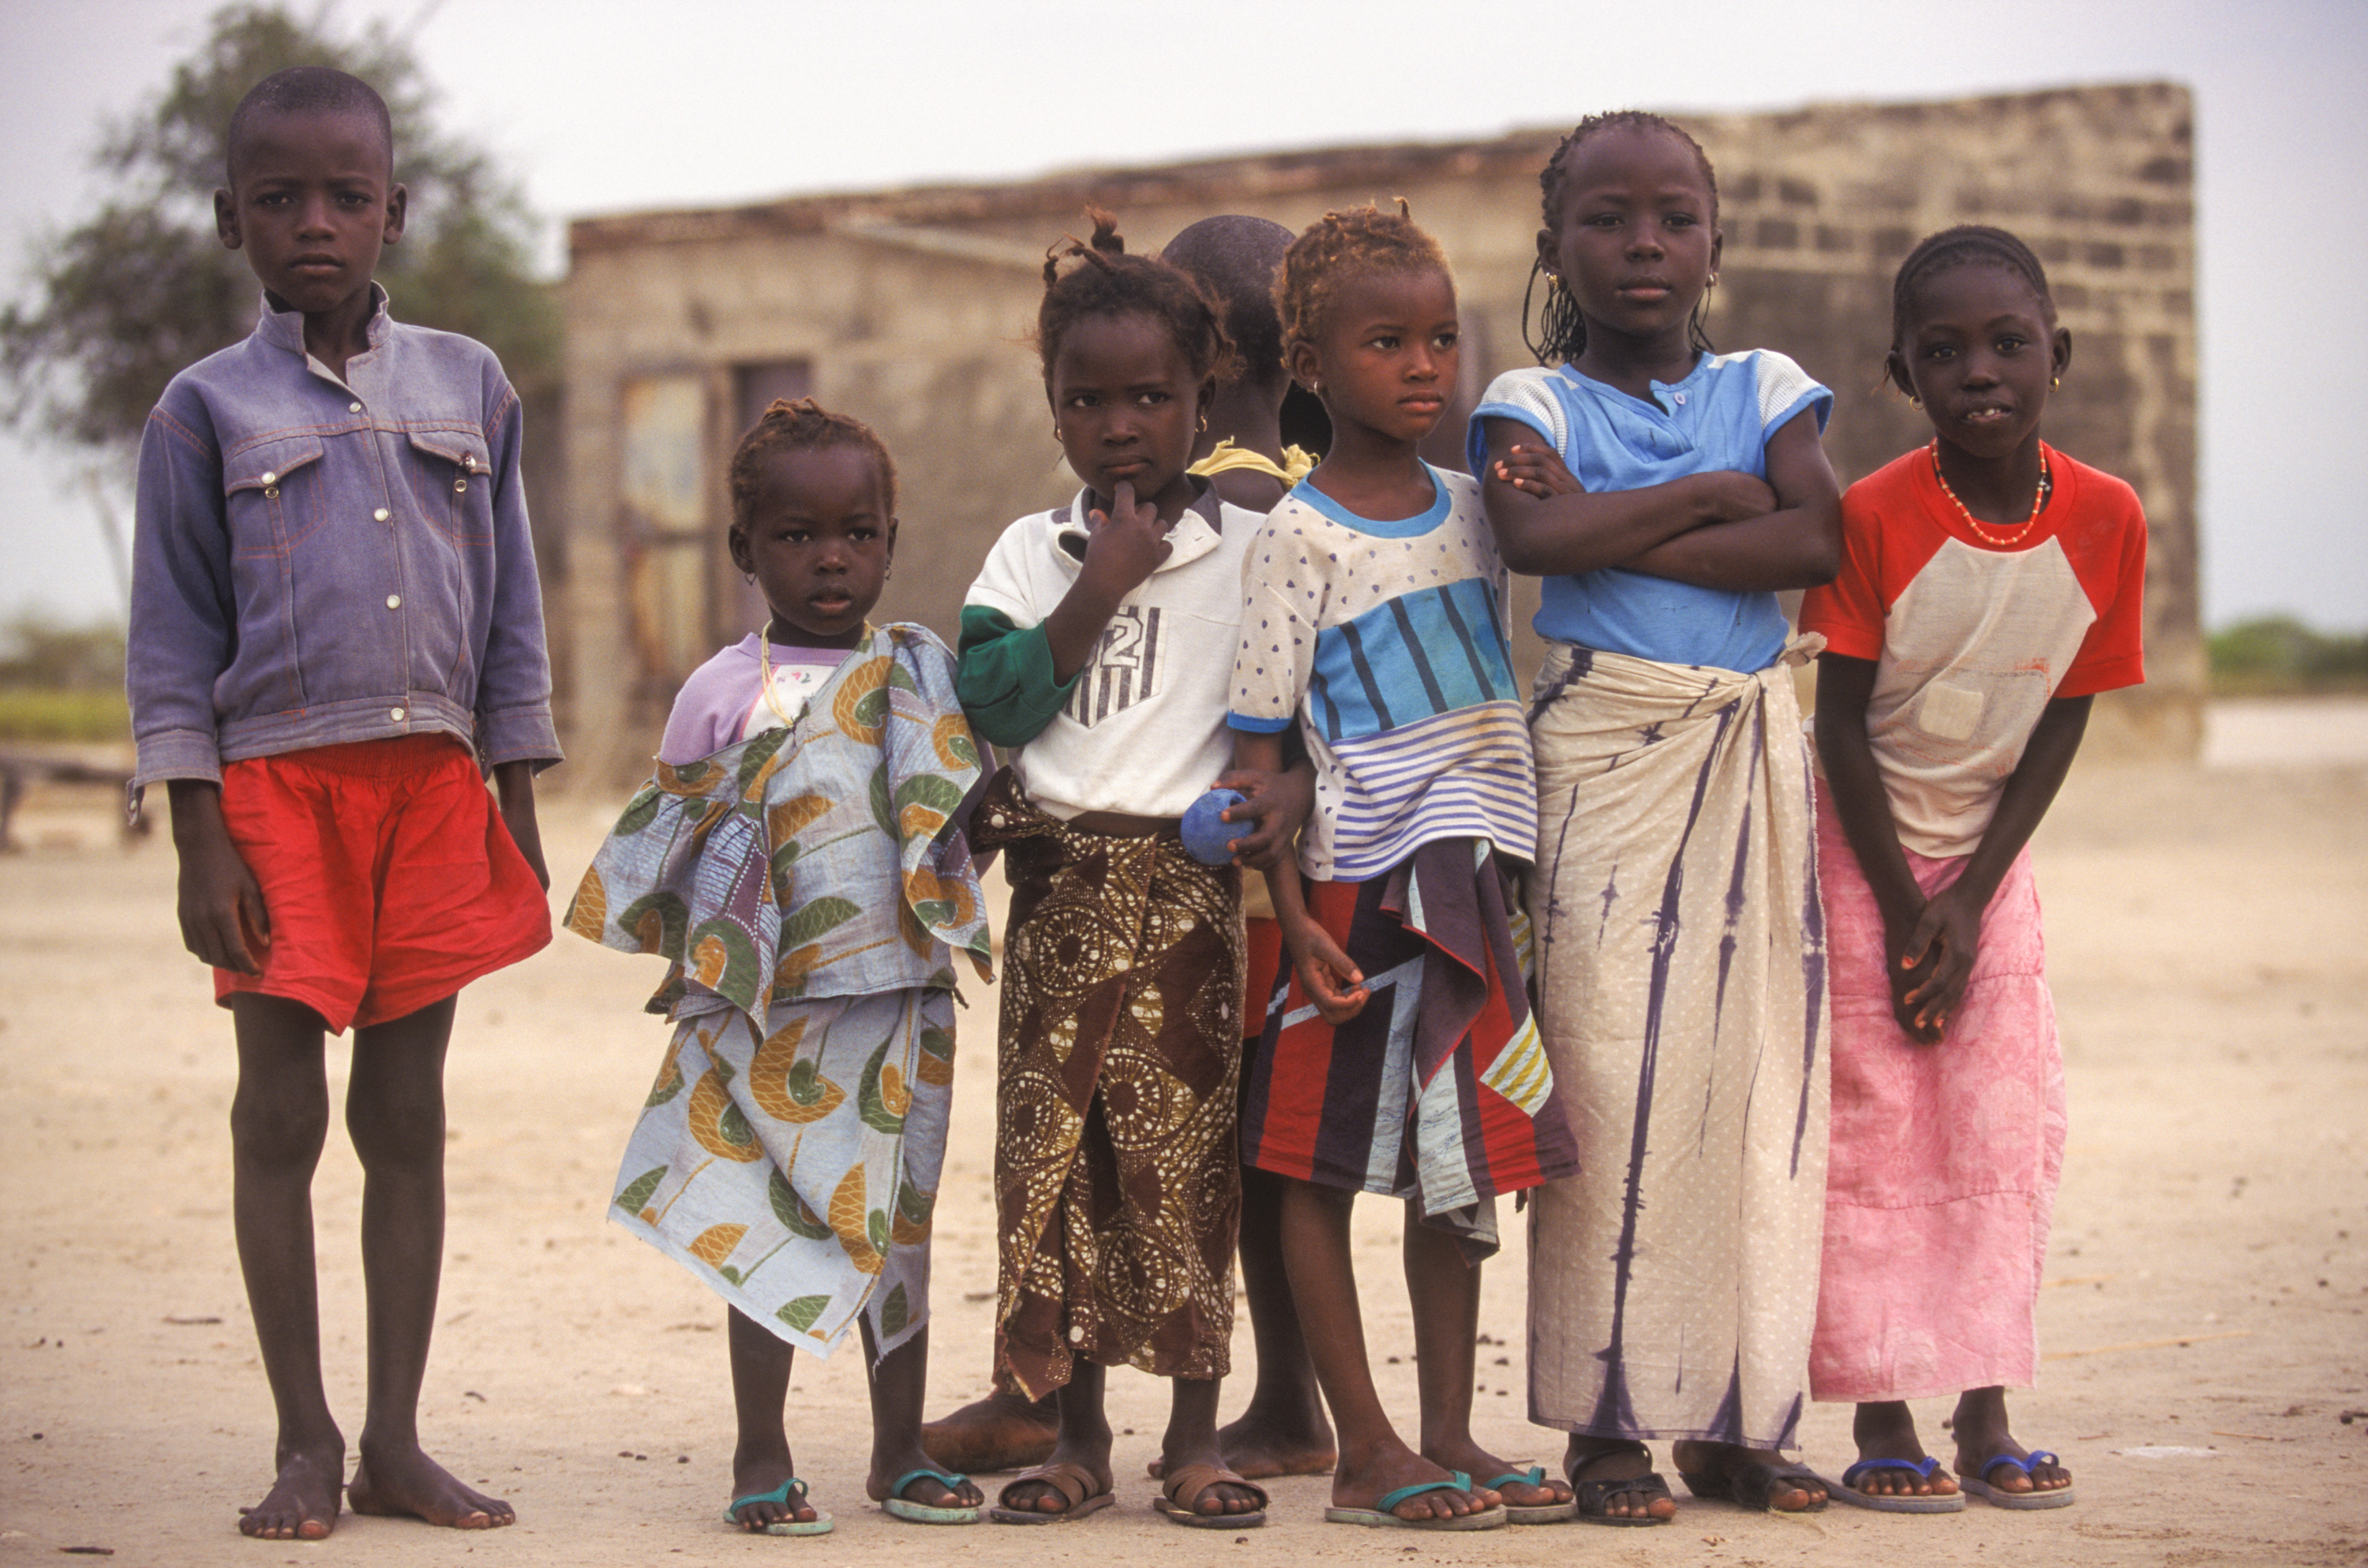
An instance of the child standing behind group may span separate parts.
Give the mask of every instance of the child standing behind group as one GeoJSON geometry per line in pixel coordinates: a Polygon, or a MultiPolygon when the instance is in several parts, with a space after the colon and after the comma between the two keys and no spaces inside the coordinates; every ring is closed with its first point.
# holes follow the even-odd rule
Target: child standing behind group
{"type": "Polygon", "coordinates": [[[2146,523],[2132,488],[2046,446],[2039,423],[2071,352],[2038,258],[2004,231],[1965,226],[1927,238],[1897,273],[1887,375],[1926,412],[1935,438],[1853,485],[1844,501],[1845,556],[1839,580],[1804,600],[1802,626],[1826,634],[1815,726],[1824,778],[1817,817],[1834,989],[1832,1153],[1811,1388],[1819,1400],[1855,1400],[1859,1459],[1843,1475],[1844,1498],[1877,1509],[1921,1512],[1962,1508],[1961,1488],[2009,1508],[2071,1504],[2071,1478],[2052,1452],[2026,1450],[2009,1431],[2003,1388],[2036,1379],[2035,1308],[2066,1136],[2064,1080],[2028,843],[2075,758],[2094,693],[2141,682],[2146,523]],[[1906,1400],[1955,1392],[1953,1482],[1923,1450],[1906,1400]]]}
{"type": "Polygon", "coordinates": [[[1051,1460],[1006,1486],[995,1519],[1014,1525],[1076,1520],[1112,1500],[1105,1369],[1128,1364],[1174,1382],[1159,1507],[1173,1519],[1237,1528],[1263,1522],[1264,1492],[1224,1469],[1214,1425],[1219,1378],[1227,1370],[1239,1189],[1236,1142],[1242,963],[1238,869],[1204,866],[1183,849],[1178,822],[1225,767],[1225,662],[1207,651],[1232,645],[1239,624],[1241,553],[1258,520],[1184,472],[1230,348],[1215,310],[1187,276],[1161,261],[1126,255],[1113,219],[1096,213],[1092,238],[1049,260],[1036,336],[1056,437],[1084,487],[1071,505],[1015,521],[995,544],[962,610],[961,696],[982,736],[1018,751],[976,809],[975,842],[1002,850],[1012,895],[1002,985],[996,1167],[1000,1261],[996,1360],[998,1383],[1031,1400],[1058,1389],[1059,1433],[1051,1460]]]}
{"type": "Polygon", "coordinates": [[[867,622],[892,564],[896,532],[894,461],[869,426],[808,402],[774,403],[745,437],[730,465],[732,559],[769,607],[767,625],[691,673],[676,699],[652,781],[631,802],[583,881],[567,917],[571,929],[622,950],[662,953],[674,966],[650,1007],[674,1021],[675,1033],[625,1154],[610,1214],[724,1298],[737,1434],[727,1521],[753,1533],[814,1534],[832,1528],[796,1476],[782,1419],[794,1348],[825,1355],[858,1324],[869,1360],[874,1430],[869,1492],[892,1515],[921,1523],[976,1523],[982,1494],[924,1451],[919,1430],[927,1369],[929,1236],[947,1133],[953,1073],[955,951],[986,976],[988,944],[981,890],[954,816],[981,764],[954,694],[952,654],[926,627],[867,622]]]}
{"type": "Polygon", "coordinates": [[[1241,767],[1272,772],[1295,723],[1316,767],[1316,803],[1292,869],[1269,879],[1295,975],[1268,1017],[1242,1114],[1244,1163],[1282,1177],[1281,1246],[1307,1345],[1338,1434],[1331,1521],[1463,1530],[1568,1517],[1572,1494],[1536,1468],[1517,1471],[1480,1449],[1469,1431],[1481,1261],[1497,1248],[1493,1199],[1573,1172],[1577,1156],[1529,1007],[1513,923],[1515,876],[1535,849],[1535,782],[1508,647],[1506,579],[1470,479],[1429,467],[1416,450],[1447,409],[1459,358],[1454,290],[1441,251],[1408,217],[1368,210],[1326,215],[1292,244],[1276,285],[1292,375],[1323,401],[1334,428],[1330,452],[1269,516],[1250,551],[1230,719],[1241,767]],[[1415,1318],[1422,1408],[1420,1452],[1405,1445],[1381,1407],[1366,1350],[1349,1245],[1350,1205],[1359,1190],[1406,1198],[1405,1270],[1415,1318]]]}
{"type": "Polygon", "coordinates": [[[249,1537],[316,1540],[332,1533],[344,1491],[355,1510],[476,1529],[511,1523],[511,1506],[464,1484],[420,1449],[416,1410],[434,1324],[444,1226],[444,1064],[460,989],[549,941],[532,774],[558,760],[539,591],[520,475],[521,403],[489,350],[467,338],[394,323],[372,273],[407,216],[385,102],[368,85],[342,72],[305,66],[271,75],[242,99],[229,123],[227,185],[213,196],[220,239],[245,255],[264,290],[255,333],[176,375],[147,422],[140,458],[127,682],[138,753],[134,787],[167,783],[180,869],[179,924],[234,1023],[239,1078],[231,1117],[236,1244],[279,1425],[273,1488],[240,1522],[249,1537]],[[361,1245],[368,1304],[368,1406],[352,1481],[322,1382],[311,1185],[330,1119],[324,1033],[354,1030],[345,1119],[363,1171],[361,1245]]]}

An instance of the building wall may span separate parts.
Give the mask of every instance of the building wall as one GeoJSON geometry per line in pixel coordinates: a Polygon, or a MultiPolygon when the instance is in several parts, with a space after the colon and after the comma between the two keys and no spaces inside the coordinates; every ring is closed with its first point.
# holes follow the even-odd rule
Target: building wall
{"type": "MultiPolygon", "coordinates": [[[[748,631],[757,610],[723,560],[724,466],[745,415],[746,366],[805,375],[815,397],[873,423],[900,461],[902,536],[882,616],[921,619],[951,637],[964,588],[1002,526],[1070,494],[1030,344],[1044,246],[1081,228],[1087,200],[1117,210],[1131,248],[1155,251],[1185,224],[1215,211],[1252,212],[1299,228],[1328,208],[1403,196],[1448,252],[1457,275],[1473,390],[1498,370],[1529,363],[1520,315],[1539,222],[1537,177],[1559,131],[1463,144],[1343,149],[1068,176],[1021,184],[795,199],[749,208],[584,220],[571,228],[566,446],[571,472],[567,583],[553,613],[571,621],[570,748],[593,778],[617,779],[643,769],[681,669],[650,632],[657,528],[646,500],[651,389],[700,401],[703,448],[684,453],[696,511],[672,549],[707,561],[702,576],[668,555],[673,608],[699,619],[675,644],[711,649],[748,631]]],[[[1994,222],[2021,233],[2045,260],[2076,353],[2046,426],[2053,443],[2135,483],[2150,516],[2149,687],[2100,703],[2092,745],[2192,756],[2198,737],[2203,666],[2196,592],[2195,356],[2190,96],[2156,83],[1915,105],[1820,106],[1781,115],[1684,117],[1718,167],[1725,251],[1710,330],[1721,347],[1776,347],[1837,392],[1827,447],[1845,484],[1930,436],[1921,417],[1878,384],[1889,333],[1889,278],[1917,238],[1954,222],[1994,222]]]]}

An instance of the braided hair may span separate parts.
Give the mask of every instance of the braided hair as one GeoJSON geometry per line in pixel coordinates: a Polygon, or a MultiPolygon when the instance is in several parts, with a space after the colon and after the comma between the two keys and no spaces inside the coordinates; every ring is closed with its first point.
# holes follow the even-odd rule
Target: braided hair
{"type": "Polygon", "coordinates": [[[794,400],[775,400],[742,437],[730,461],[727,474],[734,533],[744,532],[751,524],[763,474],[771,458],[781,452],[846,447],[860,448],[871,454],[881,476],[888,514],[895,511],[896,469],[893,457],[872,427],[853,416],[827,410],[809,397],[794,400]]]}
{"type": "Polygon", "coordinates": [[[1043,269],[1044,291],[1034,336],[1048,390],[1062,340],[1077,321],[1093,316],[1144,315],[1160,323],[1184,357],[1193,381],[1226,380],[1235,369],[1235,355],[1220,310],[1190,274],[1165,259],[1127,254],[1113,214],[1089,206],[1086,214],[1093,225],[1089,240],[1068,236],[1048,248],[1043,269]],[[1063,263],[1073,260],[1080,264],[1063,270],[1063,263]]]}
{"type": "MultiPolygon", "coordinates": [[[[1681,127],[1664,117],[1647,111],[1625,109],[1587,116],[1558,144],[1539,176],[1543,226],[1548,234],[1559,233],[1558,201],[1565,175],[1565,157],[1585,140],[1601,131],[1658,132],[1676,137],[1691,149],[1710,196],[1713,223],[1716,218],[1718,193],[1713,166],[1700,143],[1681,127]]],[[[1552,365],[1576,360],[1583,355],[1586,345],[1586,324],[1572,291],[1550,279],[1535,337],[1531,336],[1531,301],[1547,266],[1543,253],[1534,259],[1522,302],[1523,340],[1542,364],[1552,365]]],[[[1705,328],[1709,292],[1706,288],[1688,323],[1690,347],[1703,353],[1715,352],[1705,328]]]]}
{"type": "Polygon", "coordinates": [[[1928,236],[1910,252],[1899,267],[1893,289],[1893,328],[1890,353],[1899,356],[1912,323],[1911,312],[1916,290],[1927,279],[1961,266],[1987,266],[2015,273],[2029,284],[2041,306],[2044,321],[2053,328],[2056,321],[2056,310],[2042,263],[2023,241],[2006,230],[1986,225],[1959,225],[1928,236]]]}
{"type": "Polygon", "coordinates": [[[1411,220],[1409,205],[1401,197],[1395,212],[1385,212],[1373,204],[1346,211],[1327,211],[1291,244],[1275,276],[1274,299],[1281,323],[1285,352],[1294,343],[1314,340],[1324,331],[1347,281],[1356,275],[1381,272],[1452,274],[1443,252],[1433,237],[1411,220]]]}

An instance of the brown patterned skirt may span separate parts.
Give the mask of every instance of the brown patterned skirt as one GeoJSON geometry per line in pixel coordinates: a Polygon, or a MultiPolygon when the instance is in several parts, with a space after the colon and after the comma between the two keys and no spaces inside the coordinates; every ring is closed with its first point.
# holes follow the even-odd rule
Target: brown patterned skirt
{"type": "Polygon", "coordinates": [[[1174,1378],[1208,1379],[1227,1372],[1233,1312],[1232,1259],[1239,1219],[1237,1118],[1243,948],[1238,870],[1193,861],[1173,830],[1137,838],[1080,832],[1030,806],[1006,773],[990,787],[973,821],[973,844],[1002,850],[1012,895],[1001,989],[996,1166],[1000,1261],[996,1360],[997,1383],[1034,1399],[1069,1381],[1076,1358],[1174,1378]]]}

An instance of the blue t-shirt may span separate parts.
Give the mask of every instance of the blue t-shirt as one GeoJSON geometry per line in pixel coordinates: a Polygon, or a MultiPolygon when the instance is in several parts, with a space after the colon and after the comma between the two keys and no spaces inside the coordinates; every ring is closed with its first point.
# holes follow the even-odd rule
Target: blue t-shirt
{"type": "MultiPolygon", "coordinates": [[[[1753,350],[1731,355],[1704,355],[1677,384],[1652,383],[1654,401],[1644,401],[1564,367],[1517,369],[1495,379],[1471,418],[1468,442],[1473,472],[1486,472],[1486,417],[1516,419],[1549,440],[1584,489],[1592,494],[1642,488],[1706,472],[1735,471],[1764,479],[1767,438],[1805,408],[1813,409],[1821,433],[1832,408],[1833,395],[1782,353],[1753,350]]],[[[1535,628],[1544,637],[1661,662],[1753,672],[1773,664],[1787,638],[1787,627],[1774,593],[1712,589],[1617,568],[1544,577],[1535,628]]]]}

